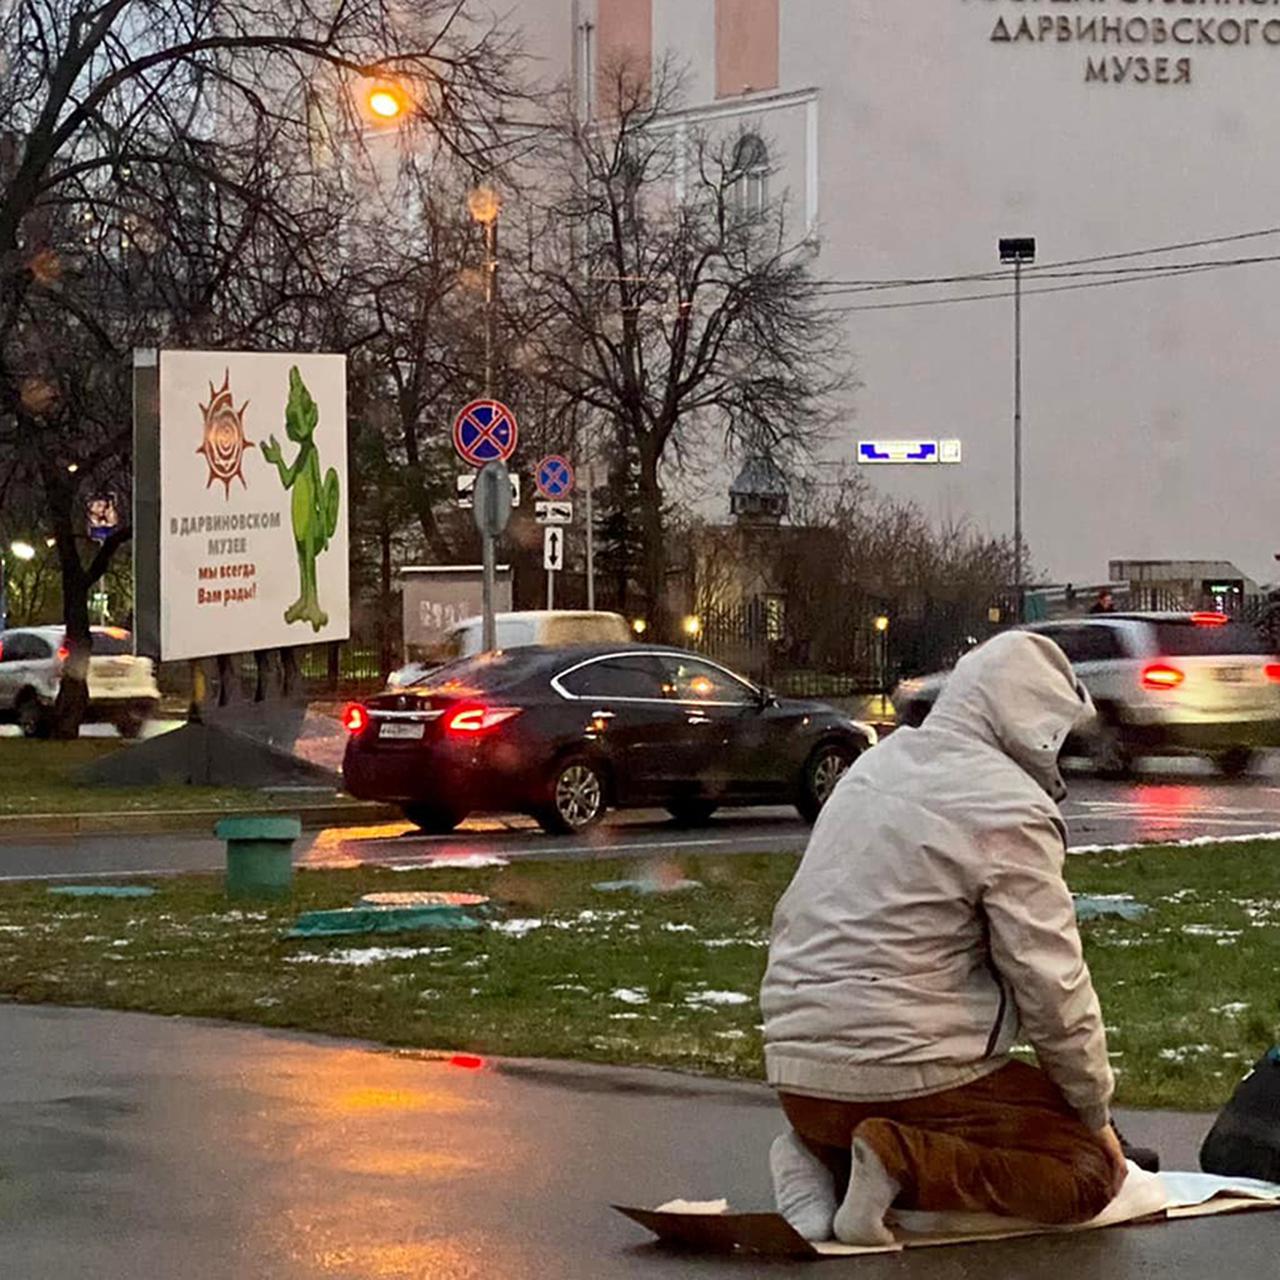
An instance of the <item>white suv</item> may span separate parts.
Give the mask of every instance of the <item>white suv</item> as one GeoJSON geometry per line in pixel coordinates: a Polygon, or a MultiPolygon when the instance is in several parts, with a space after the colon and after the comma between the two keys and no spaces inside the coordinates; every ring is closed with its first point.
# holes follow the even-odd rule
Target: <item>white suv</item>
{"type": "MultiPolygon", "coordinates": [[[[48,732],[50,713],[58,694],[66,651],[63,627],[33,627],[0,631],[0,719],[16,722],[27,737],[42,737],[48,732]]],[[[114,627],[91,627],[92,645],[88,676],[90,702],[86,722],[113,722],[124,737],[136,737],[155,710],[160,696],[151,660],[133,655],[131,633],[114,627]]]]}
{"type": "MultiPolygon", "coordinates": [[[[1229,776],[1246,772],[1257,747],[1280,746],[1280,661],[1256,629],[1219,613],[1104,614],[1032,625],[1027,629],[1052,638],[1063,649],[1098,708],[1098,719],[1081,744],[1104,776],[1125,776],[1138,755],[1176,752],[1206,754],[1229,776]]],[[[904,681],[893,696],[900,724],[920,724],[942,689],[946,674],[904,681]]]]}

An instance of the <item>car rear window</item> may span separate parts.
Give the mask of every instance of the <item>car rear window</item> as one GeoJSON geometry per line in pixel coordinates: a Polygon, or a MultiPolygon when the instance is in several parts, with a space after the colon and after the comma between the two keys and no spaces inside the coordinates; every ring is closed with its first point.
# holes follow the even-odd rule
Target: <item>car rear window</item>
{"type": "Polygon", "coordinates": [[[429,673],[413,687],[416,691],[453,696],[465,696],[509,688],[524,680],[546,660],[539,650],[517,649],[484,653],[455,661],[429,673]]]}
{"type": "Polygon", "coordinates": [[[96,656],[112,656],[133,655],[133,641],[130,633],[123,631],[108,631],[92,630],[91,635],[91,653],[96,656]]]}
{"type": "Polygon", "coordinates": [[[1240,623],[1230,623],[1219,625],[1206,625],[1187,620],[1154,623],[1157,644],[1161,654],[1167,656],[1198,656],[1265,655],[1273,651],[1255,627],[1240,623]]]}

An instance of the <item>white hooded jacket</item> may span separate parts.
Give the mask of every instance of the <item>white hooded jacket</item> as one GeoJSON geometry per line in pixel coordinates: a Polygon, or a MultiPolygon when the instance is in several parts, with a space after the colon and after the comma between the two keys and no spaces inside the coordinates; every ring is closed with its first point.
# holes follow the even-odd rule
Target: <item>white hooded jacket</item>
{"type": "Polygon", "coordinates": [[[762,1000],[767,1077],[779,1090],[860,1101],[921,1096],[975,1080],[1003,1065],[1020,1034],[1030,1041],[1043,1067],[1091,1129],[1105,1124],[1113,1088],[1100,1009],[1083,956],[1071,897],[1062,875],[1066,833],[1056,802],[1066,794],[1056,761],[1067,734],[1093,716],[1093,706],[1061,650],[1044,636],[1009,631],[962,658],[922,728],[901,728],[851,767],[822,811],[797,874],[777,906],[762,1000]]]}

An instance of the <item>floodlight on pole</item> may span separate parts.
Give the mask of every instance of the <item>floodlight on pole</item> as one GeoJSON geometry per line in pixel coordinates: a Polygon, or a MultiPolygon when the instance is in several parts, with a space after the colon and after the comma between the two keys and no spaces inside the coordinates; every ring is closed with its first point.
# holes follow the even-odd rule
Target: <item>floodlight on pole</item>
{"type": "Polygon", "coordinates": [[[36,549],[29,543],[21,540],[10,543],[10,551],[15,558],[21,561],[30,561],[36,556],[36,549]]]}
{"type": "Polygon", "coordinates": [[[1015,592],[1017,617],[1020,622],[1023,618],[1024,574],[1022,516],[1022,384],[1021,361],[1021,276],[1023,264],[1034,263],[1036,254],[1036,240],[1030,237],[1000,238],[998,245],[1000,261],[1014,267],[1014,514],[1015,592]]]}

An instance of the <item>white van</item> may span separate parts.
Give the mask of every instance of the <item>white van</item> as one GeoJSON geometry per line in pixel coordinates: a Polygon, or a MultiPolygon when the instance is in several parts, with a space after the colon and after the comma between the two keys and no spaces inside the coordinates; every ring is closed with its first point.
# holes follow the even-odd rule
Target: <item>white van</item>
{"type": "MultiPolygon", "coordinates": [[[[628,643],[633,636],[625,618],[614,612],[575,610],[501,612],[495,615],[495,643],[498,650],[538,645],[552,647],[600,643],[628,643]]],[[[388,687],[399,688],[413,684],[446,663],[482,652],[483,619],[476,615],[454,625],[428,654],[391,674],[388,687]]]]}

